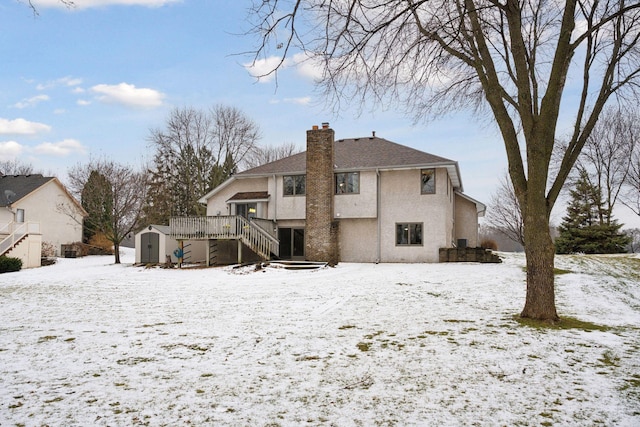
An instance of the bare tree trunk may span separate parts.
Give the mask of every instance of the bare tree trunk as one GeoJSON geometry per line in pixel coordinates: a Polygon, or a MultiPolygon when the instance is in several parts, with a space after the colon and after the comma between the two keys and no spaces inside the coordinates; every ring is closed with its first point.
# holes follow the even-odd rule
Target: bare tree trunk
{"type": "Polygon", "coordinates": [[[121,263],[120,258],[120,247],[119,243],[114,243],[114,250],[115,260],[115,264],[119,264],[121,263]]]}
{"type": "Polygon", "coordinates": [[[527,213],[524,218],[525,224],[525,241],[527,288],[525,305],[520,317],[555,322],[559,320],[555,305],[554,274],[554,264],[555,248],[549,232],[549,217],[544,199],[536,202],[530,198],[527,204],[527,213]]]}

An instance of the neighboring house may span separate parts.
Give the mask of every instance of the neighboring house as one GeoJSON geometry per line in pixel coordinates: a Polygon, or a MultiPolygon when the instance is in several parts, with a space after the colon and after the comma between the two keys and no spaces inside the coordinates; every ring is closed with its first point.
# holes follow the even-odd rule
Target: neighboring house
{"type": "Polygon", "coordinates": [[[210,260],[215,260],[222,244],[224,253],[232,255],[235,241],[240,255],[243,248],[251,248],[250,254],[265,258],[276,255],[280,258],[330,262],[439,262],[439,248],[478,245],[478,217],[484,215],[485,205],[465,195],[457,162],[401,145],[375,136],[334,141],[334,132],[326,123],[307,132],[307,151],[236,174],[200,199],[207,207],[207,218],[172,218],[171,233],[176,239],[198,237],[209,240],[210,260]]]}
{"type": "Polygon", "coordinates": [[[65,188],[56,177],[44,177],[38,173],[30,175],[6,175],[0,177],[0,240],[0,255],[19,257],[23,260],[23,268],[40,266],[40,258],[43,244],[52,245],[56,255],[61,255],[61,245],[82,241],[82,223],[87,214],[80,204],[65,188]]]}

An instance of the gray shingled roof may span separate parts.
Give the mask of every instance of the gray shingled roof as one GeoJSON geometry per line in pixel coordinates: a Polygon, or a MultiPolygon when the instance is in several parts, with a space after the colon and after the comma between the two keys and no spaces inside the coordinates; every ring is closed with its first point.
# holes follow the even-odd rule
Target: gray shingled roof
{"type": "Polygon", "coordinates": [[[45,177],[40,174],[33,174],[31,175],[5,175],[0,177],[0,207],[5,207],[12,203],[21,199],[53,179],[53,177],[45,177]]]}
{"type": "MultiPolygon", "coordinates": [[[[397,168],[417,166],[442,165],[454,165],[455,161],[424,152],[377,137],[358,138],[337,140],[335,144],[335,156],[336,170],[352,170],[397,168]]],[[[306,151],[261,166],[238,173],[238,177],[245,176],[302,173],[306,172],[306,151]]]]}

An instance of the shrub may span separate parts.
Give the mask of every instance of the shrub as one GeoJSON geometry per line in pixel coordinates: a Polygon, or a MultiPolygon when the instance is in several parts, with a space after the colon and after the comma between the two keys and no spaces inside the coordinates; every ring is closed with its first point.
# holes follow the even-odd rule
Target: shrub
{"type": "Polygon", "coordinates": [[[492,239],[491,239],[486,238],[481,241],[480,246],[484,249],[496,250],[498,249],[498,245],[496,241],[492,239]]]}
{"type": "Polygon", "coordinates": [[[12,257],[0,256],[0,273],[12,272],[19,271],[22,267],[22,260],[18,258],[12,257]]]}
{"type": "Polygon", "coordinates": [[[55,255],[55,248],[53,244],[49,242],[42,242],[41,255],[42,258],[54,257],[55,255]]]}
{"type": "Polygon", "coordinates": [[[104,233],[98,232],[93,235],[89,241],[89,255],[111,255],[114,253],[113,248],[113,243],[105,237],[104,233]]]}

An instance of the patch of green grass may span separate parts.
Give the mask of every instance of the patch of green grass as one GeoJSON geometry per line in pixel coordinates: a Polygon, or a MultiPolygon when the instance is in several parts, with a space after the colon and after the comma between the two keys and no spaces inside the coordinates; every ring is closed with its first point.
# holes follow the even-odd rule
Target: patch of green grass
{"type": "Polygon", "coordinates": [[[598,331],[605,332],[610,330],[611,328],[604,325],[601,325],[590,322],[584,321],[570,317],[562,317],[558,322],[542,321],[533,319],[525,318],[516,315],[512,318],[521,325],[537,329],[566,330],[577,329],[589,332],[594,331],[598,331]]]}
{"type": "Polygon", "coordinates": [[[205,373],[201,374],[201,377],[205,378],[209,377],[213,377],[214,374],[210,373],[205,373]]]}
{"type": "MultiPolygon", "coordinates": [[[[554,267],[554,275],[561,275],[573,273],[573,271],[554,267]]],[[[521,268],[524,273],[528,272],[526,266],[521,268]]]]}
{"type": "Polygon", "coordinates": [[[47,335],[39,338],[38,343],[41,343],[57,339],[59,337],[51,335],[47,335]]]}
{"type": "Polygon", "coordinates": [[[352,329],[357,327],[354,325],[343,325],[338,328],[339,330],[352,329]]]}

